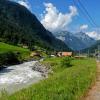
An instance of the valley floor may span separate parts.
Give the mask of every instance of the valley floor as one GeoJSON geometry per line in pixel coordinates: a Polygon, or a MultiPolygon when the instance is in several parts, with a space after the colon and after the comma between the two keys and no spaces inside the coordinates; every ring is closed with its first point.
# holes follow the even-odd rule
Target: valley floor
{"type": "Polygon", "coordinates": [[[50,74],[48,78],[30,86],[27,88],[21,90],[13,94],[9,95],[5,93],[2,93],[2,97],[1,95],[0,100],[79,100],[81,98],[91,85],[92,82],[94,82],[96,75],[96,61],[93,59],[73,59],[71,62],[72,66],[68,67],[64,66],[62,66],[62,59],[64,58],[49,58],[42,62],[47,64],[51,64],[51,68],[53,71],[54,72],[50,74]]]}

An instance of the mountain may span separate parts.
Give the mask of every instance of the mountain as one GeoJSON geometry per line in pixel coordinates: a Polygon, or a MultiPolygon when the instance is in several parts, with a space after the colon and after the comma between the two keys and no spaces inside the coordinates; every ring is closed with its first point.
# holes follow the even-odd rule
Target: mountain
{"type": "Polygon", "coordinates": [[[67,44],[68,44],[69,47],[74,50],[79,50],[84,48],[85,44],[78,38],[71,33],[66,31],[62,31],[64,32],[57,33],[56,36],[57,38],[62,40],[67,44]]]}
{"type": "Polygon", "coordinates": [[[87,46],[85,47],[89,47],[93,45],[94,43],[95,45],[96,40],[94,40],[94,39],[90,37],[86,34],[83,32],[77,32],[79,33],[75,33],[75,36],[80,39],[81,39],[81,41],[87,46]]]}
{"type": "Polygon", "coordinates": [[[98,40],[95,44],[90,47],[83,50],[81,51],[84,52],[88,52],[89,51],[91,53],[95,53],[95,50],[96,52],[99,48],[100,51],[100,40],[98,40]]]}
{"type": "Polygon", "coordinates": [[[89,47],[95,43],[95,40],[89,37],[89,36],[82,32],[76,33],[72,33],[67,31],[64,31],[60,32],[54,33],[57,38],[62,40],[63,41],[72,49],[76,51],[84,49],[88,47],[89,47]]]}
{"type": "Polygon", "coordinates": [[[28,9],[21,5],[20,5],[17,3],[6,0],[0,0],[0,41],[1,41],[16,45],[21,44],[26,45],[30,48],[33,48],[35,46],[39,46],[47,49],[54,50],[69,50],[69,49],[66,44],[62,42],[63,41],[57,39],[53,36],[51,32],[47,31],[39,21],[34,14],[31,13],[28,9]]]}

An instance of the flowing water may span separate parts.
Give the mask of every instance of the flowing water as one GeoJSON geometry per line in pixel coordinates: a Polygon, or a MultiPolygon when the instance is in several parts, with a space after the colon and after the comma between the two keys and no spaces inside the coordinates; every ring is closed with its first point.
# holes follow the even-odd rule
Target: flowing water
{"type": "Polygon", "coordinates": [[[12,66],[8,66],[10,67],[4,69],[0,71],[0,90],[4,89],[5,90],[9,93],[12,93],[17,91],[23,88],[25,88],[32,84],[37,82],[42,79],[43,79],[42,73],[35,71],[32,70],[32,66],[34,66],[36,62],[37,61],[29,61],[31,62],[26,62],[22,64],[12,66]]]}

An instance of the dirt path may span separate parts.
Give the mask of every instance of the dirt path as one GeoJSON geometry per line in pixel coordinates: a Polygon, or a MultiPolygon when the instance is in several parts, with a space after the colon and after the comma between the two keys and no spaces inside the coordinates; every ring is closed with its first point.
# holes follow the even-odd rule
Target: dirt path
{"type": "Polygon", "coordinates": [[[83,100],[100,100],[100,62],[97,62],[97,77],[95,85],[91,88],[88,94],[83,100]]]}

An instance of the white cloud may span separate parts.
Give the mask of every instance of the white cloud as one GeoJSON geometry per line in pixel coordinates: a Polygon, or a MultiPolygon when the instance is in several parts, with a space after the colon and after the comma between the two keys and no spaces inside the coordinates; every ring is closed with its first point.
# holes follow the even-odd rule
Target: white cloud
{"type": "Polygon", "coordinates": [[[30,9],[30,5],[28,1],[26,0],[19,0],[18,3],[24,6],[29,9],[30,9]]]}
{"type": "MultiPolygon", "coordinates": [[[[86,34],[90,37],[96,40],[100,40],[100,35],[97,30],[97,29],[92,30],[94,31],[85,31],[86,34]]],[[[83,31],[87,29],[88,29],[88,25],[86,24],[82,24],[84,25],[80,26],[80,30],[83,31]]]]}
{"type": "Polygon", "coordinates": [[[85,25],[80,26],[80,30],[84,30],[88,29],[88,25],[87,24],[83,24],[85,25]]]}
{"type": "MultiPolygon", "coordinates": [[[[92,30],[94,31],[85,31],[86,34],[90,37],[96,40],[100,40],[100,35],[97,29],[92,30]]],[[[80,30],[82,31],[88,29],[88,25],[87,24],[83,24],[85,25],[80,26],[80,30]]]]}
{"type": "Polygon", "coordinates": [[[92,32],[86,32],[87,35],[95,39],[96,40],[100,40],[100,34],[99,33],[95,31],[90,31],[92,32]]]}
{"type": "Polygon", "coordinates": [[[68,25],[72,22],[72,18],[78,14],[76,7],[72,6],[69,6],[69,8],[70,12],[68,13],[62,14],[64,13],[59,12],[59,10],[51,3],[44,3],[45,7],[46,7],[44,12],[45,12],[45,14],[43,13],[42,19],[41,22],[45,28],[49,30],[50,31],[54,32],[55,31],[59,31],[67,28],[68,25]]]}

